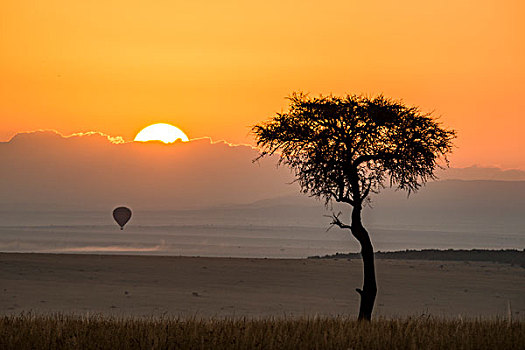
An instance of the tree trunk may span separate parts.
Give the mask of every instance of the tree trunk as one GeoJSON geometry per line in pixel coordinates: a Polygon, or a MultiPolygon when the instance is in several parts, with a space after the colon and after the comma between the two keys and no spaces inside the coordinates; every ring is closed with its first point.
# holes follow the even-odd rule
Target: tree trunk
{"type": "Polygon", "coordinates": [[[351,230],[353,235],[359,242],[361,246],[361,254],[363,262],[363,272],[364,276],[362,289],[356,289],[360,295],[361,299],[358,320],[364,320],[369,321],[371,318],[377,292],[377,288],[375,275],[374,258],[373,247],[368,233],[361,223],[361,210],[360,206],[355,206],[352,212],[352,219],[351,230]]]}

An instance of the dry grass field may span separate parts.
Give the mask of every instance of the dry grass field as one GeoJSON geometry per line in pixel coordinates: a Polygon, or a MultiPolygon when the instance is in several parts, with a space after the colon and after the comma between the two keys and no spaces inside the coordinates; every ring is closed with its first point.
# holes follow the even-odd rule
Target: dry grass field
{"type": "Polygon", "coordinates": [[[0,317],[0,349],[205,349],[392,349],[522,349],[525,342],[525,323],[517,321],[511,322],[503,319],[483,320],[444,320],[423,318],[381,319],[368,323],[346,318],[307,318],[219,319],[133,318],[121,318],[97,316],[81,317],[58,314],[43,316],[26,314],[0,317]]]}
{"type": "MultiPolygon", "coordinates": [[[[0,254],[0,315],[41,314],[101,314],[105,316],[128,317],[170,316],[184,318],[253,318],[330,316],[356,317],[359,301],[355,288],[362,284],[362,265],[360,259],[260,259],[87,255],[45,254],[0,254]]],[[[497,317],[506,319],[510,309],[514,320],[525,320],[525,268],[490,262],[404,260],[390,260],[378,259],[377,266],[379,292],[373,317],[396,319],[429,315],[433,317],[456,319],[460,317],[491,319],[497,317]]]]}

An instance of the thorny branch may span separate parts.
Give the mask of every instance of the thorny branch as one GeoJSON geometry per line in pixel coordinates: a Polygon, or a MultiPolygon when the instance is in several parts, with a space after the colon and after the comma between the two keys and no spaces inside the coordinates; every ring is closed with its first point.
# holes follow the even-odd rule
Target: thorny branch
{"type": "Polygon", "coordinates": [[[325,217],[328,217],[332,219],[331,224],[330,222],[328,229],[325,231],[329,231],[333,226],[338,226],[339,228],[346,229],[351,229],[351,225],[344,224],[339,218],[339,216],[343,213],[339,212],[338,214],[332,213],[332,215],[325,215],[325,217]]]}

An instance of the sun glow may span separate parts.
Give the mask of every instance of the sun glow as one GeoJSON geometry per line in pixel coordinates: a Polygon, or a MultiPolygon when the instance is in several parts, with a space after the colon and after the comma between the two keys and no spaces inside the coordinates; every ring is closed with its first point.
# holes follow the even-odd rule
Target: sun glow
{"type": "Polygon", "coordinates": [[[158,124],[153,124],[141,130],[135,137],[134,141],[139,141],[143,142],[148,141],[160,141],[166,143],[172,143],[179,139],[184,142],[189,141],[189,139],[183,131],[176,127],[172,125],[164,123],[156,123],[158,124]]]}

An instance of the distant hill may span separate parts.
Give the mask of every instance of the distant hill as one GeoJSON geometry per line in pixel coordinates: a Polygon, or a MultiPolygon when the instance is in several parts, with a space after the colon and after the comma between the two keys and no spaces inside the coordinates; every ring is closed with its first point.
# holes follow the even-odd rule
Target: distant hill
{"type": "Polygon", "coordinates": [[[442,180],[450,179],[469,180],[486,180],[509,181],[525,181],[525,171],[517,169],[508,169],[506,170],[494,167],[490,167],[470,166],[472,167],[460,168],[449,168],[437,171],[438,178],[442,180]]]}
{"type": "MultiPolygon", "coordinates": [[[[525,181],[504,181],[482,180],[471,181],[457,180],[446,180],[429,183],[418,192],[408,197],[405,192],[384,189],[381,194],[372,196],[371,206],[364,209],[365,224],[377,227],[394,228],[407,228],[423,230],[435,230],[464,231],[469,232],[474,230],[525,233],[525,181]]],[[[300,194],[294,194],[254,202],[248,204],[212,209],[207,209],[210,213],[219,209],[225,217],[232,215],[246,219],[251,217],[266,218],[277,224],[287,225],[323,226],[328,227],[330,219],[323,216],[333,212],[343,211],[343,218],[348,216],[349,207],[338,204],[326,209],[323,202],[300,194]]]]}
{"type": "Polygon", "coordinates": [[[447,229],[453,227],[457,230],[471,230],[475,228],[484,231],[488,230],[497,231],[525,232],[525,181],[501,181],[479,180],[474,181],[454,180],[447,180],[429,183],[417,193],[412,195],[408,199],[406,193],[388,190],[379,195],[373,203],[372,208],[365,211],[366,220],[371,224],[384,225],[406,225],[447,229]]]}

